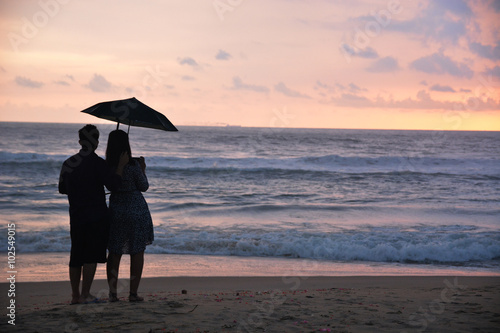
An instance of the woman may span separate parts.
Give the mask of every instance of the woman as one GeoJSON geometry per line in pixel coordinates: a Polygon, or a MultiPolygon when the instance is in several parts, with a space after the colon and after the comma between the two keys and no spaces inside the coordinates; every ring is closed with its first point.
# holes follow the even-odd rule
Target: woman
{"type": "Polygon", "coordinates": [[[134,302],[144,301],[137,293],[142,274],[144,261],[144,252],[147,245],[152,244],[154,239],[152,219],[146,202],[141,192],[145,192],[149,186],[145,171],[146,166],[143,158],[132,158],[128,134],[120,130],[114,130],[109,135],[106,156],[106,161],[113,170],[117,168],[120,156],[124,151],[129,155],[130,160],[123,170],[121,185],[116,191],[112,191],[109,201],[109,206],[111,217],[110,235],[108,247],[107,276],[109,288],[109,301],[114,302],[118,301],[117,292],[117,285],[120,261],[122,254],[130,254],[131,258],[130,265],[130,288],[129,301],[134,302]]]}

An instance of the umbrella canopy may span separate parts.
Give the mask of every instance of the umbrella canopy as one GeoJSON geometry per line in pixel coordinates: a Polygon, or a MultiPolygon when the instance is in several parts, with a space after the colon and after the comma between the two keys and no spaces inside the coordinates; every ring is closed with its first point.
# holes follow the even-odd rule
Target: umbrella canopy
{"type": "Polygon", "coordinates": [[[162,114],[139,101],[134,96],[133,98],[104,102],[99,103],[80,112],[82,112],[90,114],[99,118],[105,119],[117,122],[117,129],[120,123],[132,126],[144,127],[169,131],[178,131],[176,127],[162,114]]]}

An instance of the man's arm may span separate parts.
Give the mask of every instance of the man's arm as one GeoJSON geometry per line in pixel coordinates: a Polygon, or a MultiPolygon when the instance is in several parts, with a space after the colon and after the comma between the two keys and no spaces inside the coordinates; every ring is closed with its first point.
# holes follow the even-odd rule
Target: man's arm
{"type": "Polygon", "coordinates": [[[63,163],[60,174],[58,187],[59,193],[64,194],[68,194],[66,182],[67,182],[66,177],[69,171],[67,166],[66,163],[63,163]]]}

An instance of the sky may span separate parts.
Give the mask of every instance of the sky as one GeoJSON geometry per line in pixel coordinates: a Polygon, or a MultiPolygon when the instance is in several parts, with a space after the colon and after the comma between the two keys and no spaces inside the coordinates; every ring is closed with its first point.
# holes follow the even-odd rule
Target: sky
{"type": "Polygon", "coordinates": [[[232,125],[268,127],[459,130],[500,130],[500,0],[447,0],[425,1],[395,0],[352,1],[316,0],[84,0],[28,0],[16,1],[0,0],[0,121],[103,123],[107,122],[79,111],[99,102],[134,97],[164,114],[176,125],[232,125]]]}

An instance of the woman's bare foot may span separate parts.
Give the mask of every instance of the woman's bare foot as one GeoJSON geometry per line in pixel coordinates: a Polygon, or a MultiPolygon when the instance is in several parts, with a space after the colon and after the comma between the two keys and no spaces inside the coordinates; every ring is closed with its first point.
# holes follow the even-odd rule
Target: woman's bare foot
{"type": "Polygon", "coordinates": [[[129,301],[132,302],[140,302],[144,301],[144,298],[137,295],[139,294],[135,293],[130,293],[129,296],[129,301]]]}
{"type": "Polygon", "coordinates": [[[79,303],[82,304],[94,302],[98,299],[96,297],[90,294],[86,295],[88,296],[81,295],[79,299],[79,303]]]}
{"type": "Polygon", "coordinates": [[[80,299],[80,295],[72,295],[72,299],[70,304],[72,305],[75,304],[79,304],[80,299]]]}
{"type": "Polygon", "coordinates": [[[108,300],[109,298],[109,302],[118,302],[119,300],[118,296],[117,298],[117,293],[111,293],[110,291],[109,295],[108,300]]]}

